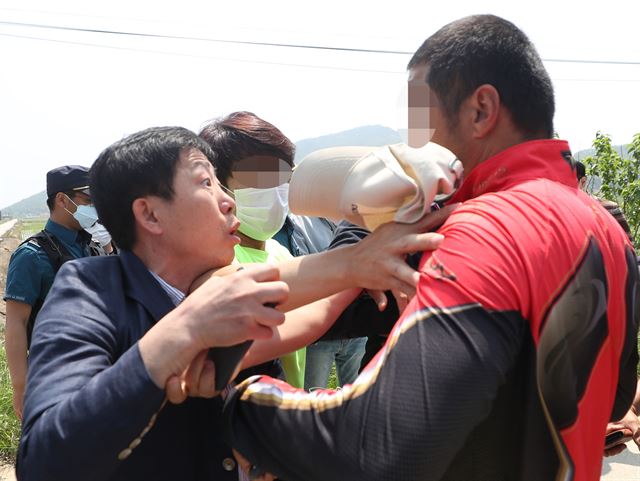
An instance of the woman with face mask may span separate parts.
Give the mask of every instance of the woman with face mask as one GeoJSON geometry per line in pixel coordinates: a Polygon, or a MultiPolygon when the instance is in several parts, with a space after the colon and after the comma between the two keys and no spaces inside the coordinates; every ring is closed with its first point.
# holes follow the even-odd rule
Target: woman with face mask
{"type": "MultiPolygon", "coordinates": [[[[241,223],[238,234],[242,242],[235,247],[235,262],[240,264],[255,263],[277,263],[292,258],[288,250],[271,238],[282,228],[288,213],[288,182],[291,176],[295,146],[279,129],[249,112],[236,112],[224,118],[211,122],[204,127],[200,134],[213,148],[218,155],[218,162],[214,165],[219,180],[232,194],[236,203],[236,215],[241,223]]],[[[303,387],[306,352],[304,348],[279,357],[287,382],[296,387],[303,387]]],[[[252,368],[256,373],[278,375],[278,363],[269,362],[252,368]]],[[[240,377],[252,374],[244,371],[240,377]]]]}

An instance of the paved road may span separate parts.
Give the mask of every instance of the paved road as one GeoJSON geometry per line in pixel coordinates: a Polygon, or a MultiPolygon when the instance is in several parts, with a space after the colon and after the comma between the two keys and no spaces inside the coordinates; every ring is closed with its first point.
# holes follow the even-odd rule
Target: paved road
{"type": "Polygon", "coordinates": [[[627,450],[616,456],[605,458],[603,464],[601,481],[640,481],[640,453],[637,447],[633,441],[627,442],[627,450]]]}
{"type": "MultiPolygon", "coordinates": [[[[603,464],[601,481],[636,481],[640,480],[640,453],[634,442],[630,440],[627,444],[627,450],[616,456],[608,458],[604,458],[603,464]]],[[[4,466],[0,465],[0,481],[16,481],[13,466],[4,466]]]]}
{"type": "MultiPolygon", "coordinates": [[[[604,459],[603,464],[601,481],[636,481],[640,480],[640,453],[634,442],[630,440],[627,444],[627,450],[616,456],[604,459]]],[[[0,481],[15,481],[15,475],[12,466],[0,466],[0,481]]]]}
{"type": "Polygon", "coordinates": [[[17,222],[17,219],[12,219],[12,220],[4,222],[0,224],[0,237],[1,237],[7,232],[12,229],[17,222]]]}

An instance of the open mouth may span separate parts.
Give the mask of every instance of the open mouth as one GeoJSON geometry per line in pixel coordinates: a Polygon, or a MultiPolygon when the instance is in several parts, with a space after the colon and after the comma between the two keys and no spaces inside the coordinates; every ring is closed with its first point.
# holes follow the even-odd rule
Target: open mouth
{"type": "Polygon", "coordinates": [[[236,220],[231,227],[230,231],[230,235],[237,235],[237,232],[240,226],[240,221],[236,220]]]}

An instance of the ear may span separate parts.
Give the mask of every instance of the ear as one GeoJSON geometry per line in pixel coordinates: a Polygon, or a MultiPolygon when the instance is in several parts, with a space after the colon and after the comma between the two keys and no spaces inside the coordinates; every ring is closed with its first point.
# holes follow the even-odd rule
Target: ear
{"type": "Polygon", "coordinates": [[[58,192],[55,196],[54,202],[55,206],[61,210],[65,209],[73,212],[74,207],[71,203],[67,196],[62,192],[58,192]]]}
{"type": "Polygon", "coordinates": [[[587,181],[587,177],[585,176],[578,181],[578,185],[580,189],[585,190],[585,188],[587,181]]]}
{"type": "Polygon", "coordinates": [[[470,97],[468,106],[470,115],[472,116],[472,121],[471,125],[473,137],[479,139],[485,137],[495,129],[500,119],[501,111],[501,107],[500,96],[495,87],[489,84],[483,84],[476,89],[470,97]]]}
{"type": "Polygon", "coordinates": [[[132,210],[137,227],[142,230],[154,235],[160,235],[163,231],[161,224],[156,213],[156,204],[155,199],[147,197],[135,199],[132,204],[132,210]]]}

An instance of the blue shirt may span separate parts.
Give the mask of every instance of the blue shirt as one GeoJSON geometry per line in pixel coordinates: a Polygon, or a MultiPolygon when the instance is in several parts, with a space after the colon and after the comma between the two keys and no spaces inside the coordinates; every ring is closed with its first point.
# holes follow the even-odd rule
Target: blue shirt
{"type": "Polygon", "coordinates": [[[336,227],[334,223],[328,219],[316,217],[312,217],[289,214],[279,232],[275,234],[273,238],[289,250],[290,253],[295,257],[323,251],[327,249],[332,240],[336,227]]]}
{"type": "Polygon", "coordinates": [[[183,292],[169,284],[162,278],[153,271],[149,271],[152,276],[156,279],[162,288],[165,292],[170,298],[175,306],[179,305],[185,298],[186,296],[183,292]]]}
{"type": "MultiPolygon", "coordinates": [[[[8,267],[4,300],[13,300],[35,306],[38,300],[44,300],[50,289],[55,276],[54,270],[45,251],[34,243],[28,242],[18,247],[11,257],[8,267]]],[[[91,255],[88,245],[88,236],[82,235],[80,231],[71,230],[49,219],[44,228],[57,239],[75,259],[91,255]]]]}

